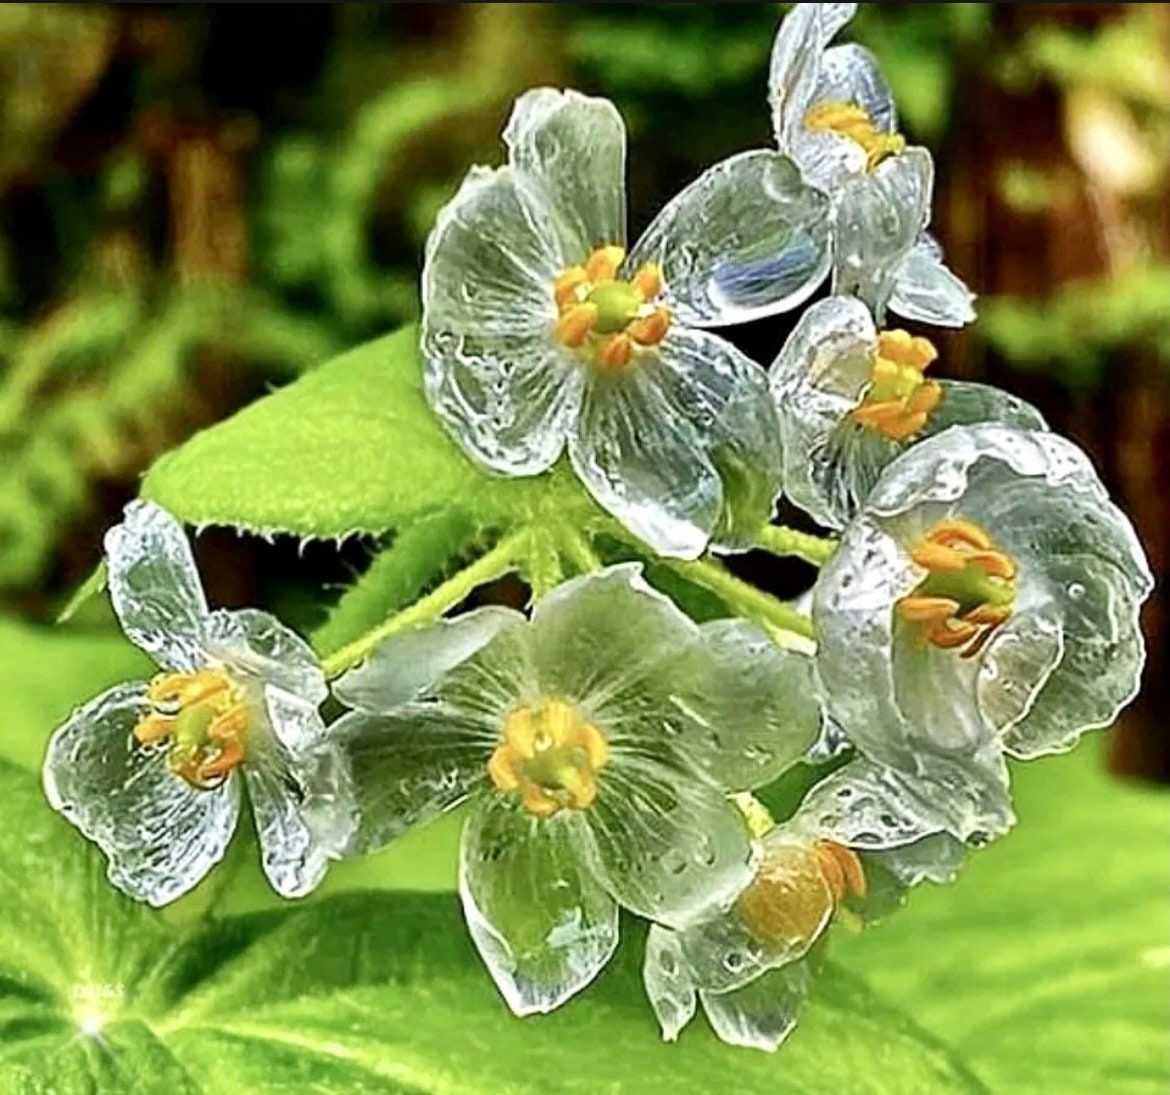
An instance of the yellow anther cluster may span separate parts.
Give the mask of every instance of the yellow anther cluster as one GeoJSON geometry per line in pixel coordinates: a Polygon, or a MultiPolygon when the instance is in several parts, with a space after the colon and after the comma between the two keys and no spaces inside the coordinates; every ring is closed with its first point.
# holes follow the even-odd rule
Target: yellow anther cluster
{"type": "Polygon", "coordinates": [[[565,808],[584,810],[592,805],[599,791],[598,772],[608,764],[609,750],[605,737],[598,728],[585,720],[573,705],[559,700],[547,700],[535,705],[515,709],[506,718],[501,741],[488,762],[488,772],[493,784],[502,792],[518,794],[523,807],[535,817],[548,818],[565,808]]]}
{"type": "Polygon", "coordinates": [[[938,356],[934,345],[926,338],[912,336],[903,329],[879,332],[872,369],[871,382],[862,400],[851,414],[855,422],[893,441],[906,441],[924,427],[931,412],[940,404],[943,394],[940,384],[925,379],[924,372],[938,356]]]}
{"type": "Polygon", "coordinates": [[[607,369],[620,369],[630,362],[636,348],[657,345],[666,336],[672,315],[668,309],[651,305],[662,289],[661,273],[655,264],[645,263],[628,282],[616,277],[626,254],[621,247],[607,245],[596,248],[584,263],[567,268],[555,280],[553,291],[559,314],[554,333],[562,344],[586,353],[597,366],[607,369]]]}
{"type": "Polygon", "coordinates": [[[781,844],[770,847],[753,881],[738,898],[736,908],[745,925],[756,938],[780,946],[811,945],[829,917],[835,914],[842,901],[849,895],[864,896],[867,890],[865,872],[857,855],[846,846],[830,841],[818,841],[809,845],[781,844]]]}
{"type": "Polygon", "coordinates": [[[938,523],[909,553],[912,561],[929,573],[911,594],[898,602],[898,611],[904,620],[921,625],[925,641],[945,649],[961,648],[962,658],[974,657],[981,651],[996,629],[1011,617],[1015,598],[1016,564],[1010,556],[996,548],[990,537],[978,526],[962,519],[950,519],[938,523]]]}
{"type": "Polygon", "coordinates": [[[886,132],[878,129],[866,110],[857,104],[840,101],[825,101],[814,106],[805,116],[805,125],[808,129],[836,132],[852,140],[867,153],[866,170],[872,172],[883,160],[904,150],[906,142],[903,136],[895,132],[886,132]]]}
{"type": "Polygon", "coordinates": [[[149,683],[147,697],[151,708],[134,729],[134,737],[145,745],[169,738],[167,761],[172,770],[192,786],[201,789],[212,789],[222,783],[245,756],[244,740],[249,726],[248,710],[231,678],[222,669],[205,669],[190,673],[173,672],[158,675],[149,683]]]}

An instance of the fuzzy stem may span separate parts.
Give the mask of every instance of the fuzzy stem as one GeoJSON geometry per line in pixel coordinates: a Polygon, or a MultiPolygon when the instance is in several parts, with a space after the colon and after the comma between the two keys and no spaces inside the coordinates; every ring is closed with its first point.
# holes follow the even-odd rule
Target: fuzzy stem
{"type": "Polygon", "coordinates": [[[574,526],[566,524],[560,529],[562,546],[567,559],[579,573],[584,574],[601,570],[602,562],[584,534],[574,526]]]}
{"type": "Polygon", "coordinates": [[[818,567],[822,566],[832,557],[838,546],[838,540],[805,533],[785,526],[764,525],[758,532],[755,539],[755,547],[777,556],[793,556],[798,557],[818,567]]]}
{"type": "Polygon", "coordinates": [[[515,568],[527,549],[530,532],[526,527],[506,537],[480,558],[442,583],[428,594],[408,606],[362,636],[322,660],[322,667],[327,678],[334,678],[361,660],[386,636],[408,627],[433,621],[463,600],[478,586],[495,579],[515,568]]]}

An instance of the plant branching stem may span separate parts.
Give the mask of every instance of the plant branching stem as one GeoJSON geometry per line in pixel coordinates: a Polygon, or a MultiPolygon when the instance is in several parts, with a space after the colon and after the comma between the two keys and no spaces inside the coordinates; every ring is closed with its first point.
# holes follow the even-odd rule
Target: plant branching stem
{"type": "Polygon", "coordinates": [[[506,536],[489,551],[442,583],[429,593],[323,660],[323,670],[328,678],[336,677],[368,655],[382,639],[404,628],[433,621],[463,600],[477,587],[502,576],[517,567],[517,563],[524,557],[530,533],[526,528],[506,536]]]}
{"type": "Polygon", "coordinates": [[[755,547],[777,556],[793,556],[798,557],[818,567],[822,566],[832,557],[838,545],[838,540],[805,533],[785,526],[764,525],[755,538],[755,547]]]}

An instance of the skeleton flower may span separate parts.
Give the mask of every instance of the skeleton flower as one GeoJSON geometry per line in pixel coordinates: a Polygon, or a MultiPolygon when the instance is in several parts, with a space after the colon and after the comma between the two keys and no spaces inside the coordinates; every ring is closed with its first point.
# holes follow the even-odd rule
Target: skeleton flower
{"type": "Polygon", "coordinates": [[[1136,691],[1144,656],[1138,609],[1153,585],[1145,558],[1129,520],[1111,503],[1086,456],[1069,441],[1051,434],[984,424],[950,429],[913,447],[888,466],[857,516],[845,528],[838,552],[821,573],[814,591],[813,615],[818,637],[817,668],[828,713],[861,751],[919,781],[958,838],[973,839],[1000,833],[1012,823],[1004,753],[1024,759],[1071,748],[1085,730],[1109,725],[1136,691]]]}
{"type": "Polygon", "coordinates": [[[454,438],[486,470],[507,476],[531,476],[552,467],[565,447],[577,475],[601,505],[662,555],[696,556],[712,537],[721,545],[739,548],[767,517],[781,483],[778,433],[762,370],[728,343],[702,328],[743,321],[800,302],[822,280],[827,268],[827,201],[802,183],[793,162],[773,151],[747,152],[710,169],[671,202],[626,254],[625,126],[610,101],[544,88],[520,97],[504,132],[510,162],[499,169],[475,168],[440,215],[428,242],[423,280],[422,352],[427,399],[454,438]]]}
{"type": "Polygon", "coordinates": [[[105,537],[110,595],[126,635],[154,659],[161,670],[151,681],[118,685],[75,711],[49,742],[43,780],[50,803],[106,853],[110,880],[129,895],[159,907],[191,889],[223,856],[238,822],[241,773],[246,782],[265,872],[274,888],[285,897],[303,896],[320,882],[328,864],[347,844],[356,820],[344,757],[329,741],[318,707],[328,692],[321,670],[308,645],[272,617],[256,610],[209,611],[183,529],[168,513],[151,503],[135,501],[105,537]]]}
{"type": "Polygon", "coordinates": [[[797,163],[806,182],[832,197],[833,293],[856,296],[868,304],[881,323],[887,306],[903,317],[944,326],[960,326],[974,319],[969,290],[943,263],[939,247],[928,234],[934,163],[925,148],[907,148],[905,139],[898,133],[895,103],[871,53],[855,43],[831,47],[827,44],[855,13],[856,4],[804,4],[797,4],[782,23],[773,48],[769,84],[774,130],[779,149],[797,163]]]}
{"type": "Polygon", "coordinates": [[[884,468],[910,444],[955,425],[991,421],[1026,429],[1045,429],[1040,414],[1022,400],[987,385],[929,378],[926,372],[938,355],[930,340],[899,330],[878,330],[866,306],[853,297],[830,297],[812,306],[803,315],[772,366],[771,385],[783,431],[785,493],[826,527],[841,528],[863,503],[884,468]]]}
{"type": "Polygon", "coordinates": [[[731,1044],[775,1051],[792,1029],[823,954],[826,935],[835,921],[857,928],[876,920],[900,901],[907,888],[922,881],[949,882],[961,862],[962,845],[944,833],[942,820],[896,776],[864,760],[854,760],[812,789],[792,819],[774,827],[763,808],[751,801],[747,812],[762,840],[762,853],[753,879],[731,902],[712,903],[706,916],[679,931],[655,925],[649,932],[643,972],[645,988],[666,1040],[674,1040],[701,1004],[719,1038],[731,1044]]]}
{"type": "Polygon", "coordinates": [[[550,1011],[585,986],[608,961],[618,940],[618,905],[671,926],[684,926],[707,902],[735,894],[751,875],[755,851],[746,824],[726,793],[769,781],[800,757],[820,729],[808,657],[778,648],[753,626],[734,619],[696,626],[667,599],[644,585],[637,566],[623,565],[565,583],[535,605],[530,622],[511,609],[483,608],[430,628],[394,635],[337,684],[336,695],[353,708],[336,726],[350,753],[362,816],[357,844],[368,851],[380,847],[409,826],[469,800],[460,859],[460,893],[471,936],[507,1003],[517,1015],[550,1011]]]}

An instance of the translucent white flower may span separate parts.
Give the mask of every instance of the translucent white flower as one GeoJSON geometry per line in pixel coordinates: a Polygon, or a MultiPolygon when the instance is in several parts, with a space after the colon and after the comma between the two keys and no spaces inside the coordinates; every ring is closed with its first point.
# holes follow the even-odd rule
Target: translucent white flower
{"type": "Polygon", "coordinates": [[[747,152],[709,170],[669,203],[634,247],[626,254],[624,124],[610,101],[542,88],[520,97],[504,132],[510,162],[499,169],[474,168],[453,200],[442,210],[427,245],[423,280],[422,350],[426,396],[452,435],[473,459],[494,474],[529,476],[551,468],[566,445],[573,468],[598,502],[659,553],[693,558],[708,544],[742,547],[770,512],[780,485],[780,444],[763,372],[733,346],[702,328],[748,320],[805,299],[827,272],[828,201],[802,183],[793,163],[775,151],[747,152]]]}
{"type": "Polygon", "coordinates": [[[1109,725],[1136,691],[1144,656],[1138,612],[1153,583],[1141,546],[1127,517],[1112,504],[1086,456],[1069,441],[1051,434],[985,424],[950,429],[911,448],[887,467],[857,516],[845,527],[839,551],[820,574],[814,593],[818,675],[829,714],[861,751],[919,781],[960,839],[990,838],[1012,823],[1005,754],[1025,758],[1069,749],[1085,730],[1109,725]]]}
{"type": "Polygon", "coordinates": [[[701,1004],[718,1036],[727,1043],[774,1051],[792,1030],[820,960],[829,925],[841,920],[854,929],[873,922],[899,903],[907,888],[922,881],[949,882],[961,863],[962,845],[944,832],[942,820],[897,775],[864,760],[854,760],[812,789],[793,818],[775,827],[754,802],[748,812],[762,841],[762,854],[753,879],[731,902],[711,905],[706,915],[680,931],[654,925],[648,937],[643,972],[645,988],[666,1040],[674,1040],[701,1004]]]}
{"type": "Polygon", "coordinates": [[[943,326],[961,326],[974,318],[971,295],[964,284],[944,265],[938,245],[927,233],[933,184],[933,162],[925,148],[909,148],[897,129],[896,105],[871,53],[857,44],[829,47],[829,42],[854,15],[856,4],[796,4],[781,24],[773,50],[768,88],[778,149],[797,162],[806,182],[833,198],[833,293],[856,296],[868,304],[881,323],[887,307],[907,318],[943,326]]]}
{"type": "Polygon", "coordinates": [[[783,433],[785,494],[824,525],[838,529],[855,514],[885,467],[911,444],[954,425],[990,421],[1025,429],[1045,429],[1041,415],[1027,403],[992,386],[927,377],[926,372],[938,355],[930,340],[899,330],[878,330],[866,306],[854,297],[831,297],[814,304],[803,315],[772,366],[771,382],[783,433]]]}
{"type": "Polygon", "coordinates": [[[162,671],[150,681],[118,685],[75,711],[51,738],[42,776],[50,803],[106,853],[110,881],[131,896],[160,907],[190,890],[223,857],[238,821],[241,772],[246,783],[266,876],[281,895],[295,898],[312,890],[349,841],[355,825],[353,797],[344,757],[329,739],[318,708],[328,692],[322,672],[309,646],[272,617],[258,610],[209,610],[182,526],[152,502],[136,501],[126,507],[123,522],[108,531],[105,539],[110,597],[126,635],[154,659],[162,671]]]}
{"type": "Polygon", "coordinates": [[[699,627],[642,581],[637,566],[623,565],[565,583],[536,604],[530,620],[512,610],[485,607],[436,626],[393,636],[337,684],[336,695],[354,709],[335,725],[351,757],[362,817],[357,843],[365,851],[381,847],[408,827],[470,799],[460,860],[460,892],[471,935],[502,994],[517,1015],[550,1011],[585,986],[609,959],[618,940],[618,905],[666,924],[684,925],[710,900],[735,894],[750,876],[755,861],[750,834],[726,792],[766,783],[798,759],[819,733],[821,717],[807,656],[780,649],[743,620],[722,620],[699,627]]]}

